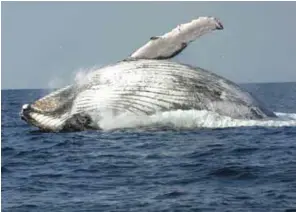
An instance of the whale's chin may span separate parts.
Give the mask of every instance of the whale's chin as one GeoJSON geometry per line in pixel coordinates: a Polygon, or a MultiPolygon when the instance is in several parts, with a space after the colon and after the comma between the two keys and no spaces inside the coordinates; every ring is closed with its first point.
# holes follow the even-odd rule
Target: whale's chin
{"type": "Polygon", "coordinates": [[[22,120],[23,120],[29,124],[36,127],[41,131],[48,132],[59,132],[64,131],[62,132],[81,131],[90,129],[94,129],[91,127],[92,121],[91,117],[87,114],[76,114],[72,115],[66,114],[60,117],[52,117],[54,116],[44,114],[40,112],[34,112],[34,110],[31,106],[26,104],[25,106],[24,104],[22,111],[20,112],[20,116],[22,120]]]}
{"type": "Polygon", "coordinates": [[[56,118],[50,115],[46,115],[46,113],[39,112],[30,105],[26,104],[24,105],[23,105],[20,115],[21,119],[33,126],[37,127],[42,131],[59,131],[63,129],[64,128],[65,120],[66,119],[60,118],[56,118]]]}

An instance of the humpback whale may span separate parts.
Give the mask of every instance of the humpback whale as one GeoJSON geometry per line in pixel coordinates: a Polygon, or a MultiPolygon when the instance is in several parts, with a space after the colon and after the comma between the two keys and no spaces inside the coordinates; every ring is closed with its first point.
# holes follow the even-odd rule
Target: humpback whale
{"type": "Polygon", "coordinates": [[[21,118],[31,125],[35,126],[44,131],[74,131],[90,129],[93,127],[93,113],[98,117],[107,112],[111,116],[117,116],[124,113],[129,113],[135,115],[151,115],[158,112],[180,110],[206,110],[215,112],[222,115],[244,119],[260,119],[276,116],[254,97],[236,84],[207,70],[187,64],[179,63],[169,60],[185,49],[193,41],[205,34],[215,30],[223,30],[224,28],[221,22],[216,17],[200,17],[188,23],[182,24],[162,36],[154,36],[144,45],[135,51],[127,58],[114,64],[108,65],[88,73],[83,79],[53,92],[30,104],[23,105],[20,114],[21,118]]]}

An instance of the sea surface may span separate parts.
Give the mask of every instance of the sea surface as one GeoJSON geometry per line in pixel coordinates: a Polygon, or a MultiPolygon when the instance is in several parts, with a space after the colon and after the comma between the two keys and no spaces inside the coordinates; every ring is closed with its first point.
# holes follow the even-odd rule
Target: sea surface
{"type": "Polygon", "coordinates": [[[242,85],[279,116],[280,118],[262,121],[246,120],[237,120],[204,111],[175,111],[144,118],[105,123],[105,130],[64,133],[43,133],[28,125],[20,119],[18,114],[23,104],[31,102],[47,93],[47,90],[2,90],[1,114],[2,156],[1,172],[2,176],[2,211],[40,211],[44,212],[69,211],[213,211],[296,211],[296,83],[269,83],[265,84],[246,84],[242,85]],[[138,127],[139,123],[149,128],[138,127]]]}

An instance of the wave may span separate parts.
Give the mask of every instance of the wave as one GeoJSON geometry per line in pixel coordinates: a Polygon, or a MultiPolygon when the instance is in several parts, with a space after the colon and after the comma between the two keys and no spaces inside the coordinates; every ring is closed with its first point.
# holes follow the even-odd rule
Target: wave
{"type": "Polygon", "coordinates": [[[179,110],[173,111],[163,112],[148,116],[149,115],[137,116],[130,114],[123,114],[116,117],[113,117],[108,114],[104,114],[100,117],[100,121],[97,121],[97,127],[104,130],[108,130],[128,128],[153,127],[163,127],[177,129],[211,128],[221,128],[244,127],[251,127],[255,126],[262,127],[291,127],[296,126],[296,113],[290,113],[274,112],[279,118],[273,118],[261,120],[252,120],[236,119],[229,117],[220,115],[214,112],[207,111],[203,110],[185,110],[187,111],[179,110]]]}

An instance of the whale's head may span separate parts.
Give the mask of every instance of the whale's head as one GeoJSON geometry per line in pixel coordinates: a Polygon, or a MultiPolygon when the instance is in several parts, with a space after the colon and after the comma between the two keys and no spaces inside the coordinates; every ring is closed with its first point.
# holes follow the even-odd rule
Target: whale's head
{"type": "Polygon", "coordinates": [[[59,131],[67,129],[75,129],[75,126],[79,127],[80,125],[84,125],[88,121],[87,117],[80,115],[75,115],[71,114],[71,110],[77,91],[73,86],[68,86],[66,87],[55,91],[36,101],[31,104],[24,104],[21,109],[20,115],[22,120],[26,121],[29,124],[35,126],[44,131],[59,131]]]}

